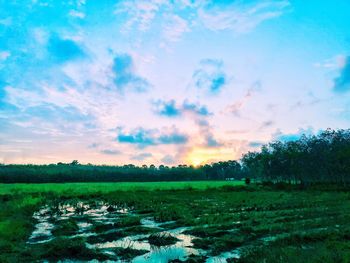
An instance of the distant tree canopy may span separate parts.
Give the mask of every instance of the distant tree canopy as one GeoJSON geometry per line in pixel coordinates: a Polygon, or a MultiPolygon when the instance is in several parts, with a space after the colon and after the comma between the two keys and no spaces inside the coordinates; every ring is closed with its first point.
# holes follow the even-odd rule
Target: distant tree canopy
{"type": "Polygon", "coordinates": [[[236,178],[241,178],[241,168],[239,163],[235,161],[220,162],[210,165],[201,166],[196,168],[192,166],[182,165],[171,167],[161,165],[157,167],[154,165],[146,166],[148,165],[136,166],[131,164],[120,166],[94,165],[90,164],[84,165],[74,161],[68,164],[60,162],[56,164],[44,165],[0,165],[0,183],[14,183],[18,182],[25,183],[69,182],[128,182],[138,181],[142,182],[151,181],[180,181],[203,180],[226,180],[224,178],[236,176],[236,178]]]}
{"type": "Polygon", "coordinates": [[[318,135],[308,136],[303,135],[299,140],[286,142],[275,141],[263,146],[259,152],[249,152],[242,157],[241,161],[243,172],[246,176],[264,181],[273,182],[285,182],[302,184],[319,183],[335,183],[346,184],[350,183],[350,130],[336,130],[327,129],[318,135]]]}
{"type": "Polygon", "coordinates": [[[285,142],[281,141],[275,141],[263,146],[259,152],[249,152],[243,155],[240,161],[231,160],[208,164],[197,167],[182,165],[171,167],[163,165],[157,167],[153,165],[136,166],[132,164],[118,166],[94,165],[90,164],[84,165],[75,160],[70,163],[61,163],[46,165],[0,165],[0,183],[14,183],[18,182],[27,183],[68,182],[105,182],[138,181],[142,182],[151,181],[175,181],[239,179],[246,178],[246,182],[250,182],[250,178],[257,181],[277,183],[282,182],[297,184],[326,183],[350,184],[350,130],[334,130],[328,129],[315,136],[301,136],[299,140],[285,142]]]}

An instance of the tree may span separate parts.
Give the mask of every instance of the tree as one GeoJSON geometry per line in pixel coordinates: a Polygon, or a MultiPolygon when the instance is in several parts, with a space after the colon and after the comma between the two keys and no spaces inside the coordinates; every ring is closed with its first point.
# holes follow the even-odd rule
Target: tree
{"type": "Polygon", "coordinates": [[[79,164],[78,160],[74,160],[69,164],[73,166],[79,165],[79,164]]]}

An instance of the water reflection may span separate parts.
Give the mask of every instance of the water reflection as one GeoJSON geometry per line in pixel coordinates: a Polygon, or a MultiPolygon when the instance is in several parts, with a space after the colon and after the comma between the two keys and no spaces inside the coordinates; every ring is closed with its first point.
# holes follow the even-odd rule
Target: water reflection
{"type": "MultiPolygon", "coordinates": [[[[113,205],[102,202],[95,202],[87,204],[82,202],[77,202],[72,204],[66,203],[60,203],[51,207],[45,206],[33,214],[33,219],[37,222],[29,239],[28,243],[32,245],[48,242],[56,237],[52,233],[58,225],[66,220],[73,220],[76,224],[78,229],[71,235],[66,238],[81,237],[97,237],[117,231],[123,232],[127,227],[118,227],[114,224],[123,218],[132,215],[137,215],[130,207],[113,205]],[[112,229],[96,233],[95,225],[108,225],[112,224],[112,229]]],[[[193,248],[192,240],[196,237],[184,233],[189,227],[180,227],[172,229],[167,229],[174,221],[160,223],[155,221],[153,217],[145,217],[140,219],[139,227],[150,228],[150,232],[156,232],[162,235],[171,235],[177,239],[174,244],[163,246],[155,246],[150,244],[148,240],[149,234],[135,234],[120,238],[120,236],[116,235],[116,241],[105,241],[103,238],[95,244],[86,243],[86,247],[90,249],[98,249],[106,254],[117,257],[117,248],[128,248],[138,250],[149,251],[144,254],[135,257],[130,261],[116,260],[118,261],[104,261],[107,262],[133,262],[137,263],[150,262],[164,263],[173,260],[185,260],[192,256],[206,256],[207,252],[205,250],[193,248]]],[[[230,252],[226,252],[214,257],[207,257],[206,263],[227,262],[227,258],[238,258],[240,251],[238,249],[230,252]]],[[[79,262],[66,259],[63,259],[59,262],[79,262]]],[[[88,262],[99,262],[93,259],[88,262]]]]}

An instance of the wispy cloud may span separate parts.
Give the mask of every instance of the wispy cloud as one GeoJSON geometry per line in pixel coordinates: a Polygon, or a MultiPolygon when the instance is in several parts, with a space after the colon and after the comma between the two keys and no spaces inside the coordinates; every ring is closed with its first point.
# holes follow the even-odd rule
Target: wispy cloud
{"type": "Polygon", "coordinates": [[[87,147],[90,149],[95,149],[100,145],[97,143],[91,143],[93,144],[89,144],[87,147]]]}
{"type": "Polygon", "coordinates": [[[176,117],[181,115],[181,109],[179,109],[176,105],[176,104],[175,100],[166,101],[160,100],[158,100],[154,102],[153,101],[154,111],[156,114],[168,117],[176,117]]]}
{"type": "Polygon", "coordinates": [[[128,19],[124,26],[125,30],[137,29],[143,32],[157,26],[154,20],[158,19],[165,25],[166,38],[171,41],[175,41],[185,32],[190,30],[188,26],[189,22],[195,25],[199,25],[205,28],[216,31],[221,30],[230,30],[237,33],[245,33],[250,31],[263,22],[269,20],[276,18],[287,12],[290,5],[289,1],[285,0],[279,0],[251,1],[247,2],[241,1],[177,1],[173,2],[162,0],[155,0],[145,1],[141,0],[139,1],[123,1],[116,6],[116,16],[124,13],[128,14],[128,19]],[[187,12],[187,18],[181,18],[178,14],[184,10],[187,12]],[[169,17],[173,20],[169,22],[169,17]]]}
{"type": "Polygon", "coordinates": [[[149,29],[158,12],[162,6],[167,5],[167,0],[152,0],[148,1],[142,0],[133,0],[129,1],[122,1],[116,5],[115,15],[119,15],[126,12],[129,16],[129,18],[124,26],[126,31],[134,27],[138,28],[141,31],[145,31],[149,29]]]}
{"type": "Polygon", "coordinates": [[[47,48],[52,57],[54,57],[57,61],[61,62],[65,62],[71,60],[87,57],[87,56],[82,47],[76,42],[70,39],[61,38],[58,34],[53,34],[49,39],[47,48]]]}
{"type": "Polygon", "coordinates": [[[161,160],[161,162],[168,165],[172,165],[172,164],[176,163],[176,160],[173,156],[169,155],[165,155],[161,160]]]}
{"type": "Polygon", "coordinates": [[[207,116],[211,115],[211,114],[207,108],[207,107],[198,103],[191,103],[187,100],[184,101],[181,105],[177,105],[176,101],[174,100],[165,101],[163,100],[157,100],[152,103],[154,107],[153,111],[157,114],[162,116],[171,117],[176,117],[180,116],[184,114],[193,114],[197,116],[207,116]]]}
{"type": "Polygon", "coordinates": [[[254,148],[258,148],[262,146],[263,144],[264,146],[264,143],[259,141],[251,141],[253,142],[249,142],[248,146],[254,148]]]}
{"type": "Polygon", "coordinates": [[[144,148],[150,146],[160,145],[179,144],[185,144],[188,140],[188,136],[182,133],[180,133],[174,129],[171,131],[165,131],[167,132],[156,130],[158,129],[151,130],[140,128],[138,128],[127,133],[126,133],[120,128],[118,133],[117,140],[118,142],[123,143],[130,144],[134,144],[141,148],[144,148]]]}
{"type": "Polygon", "coordinates": [[[33,118],[39,118],[44,121],[49,122],[57,122],[61,121],[68,122],[87,121],[92,119],[93,117],[83,113],[79,111],[79,109],[73,106],[59,107],[53,104],[43,104],[26,108],[22,113],[22,117],[27,117],[28,119],[33,118]]]}
{"type": "Polygon", "coordinates": [[[110,149],[105,149],[100,151],[102,152],[100,153],[107,155],[119,155],[122,153],[118,150],[110,149]]]}
{"type": "Polygon", "coordinates": [[[175,42],[179,41],[184,33],[189,32],[190,32],[190,29],[187,21],[183,18],[177,15],[173,14],[166,17],[166,23],[164,23],[163,28],[163,36],[166,41],[171,42],[175,42]]]}
{"type": "Polygon", "coordinates": [[[251,98],[255,93],[261,90],[261,82],[259,81],[255,81],[246,92],[244,96],[240,99],[234,103],[230,105],[226,108],[226,112],[227,111],[234,114],[236,117],[240,117],[241,110],[244,106],[251,98]]]}
{"type": "Polygon", "coordinates": [[[227,82],[227,77],[223,69],[223,61],[216,59],[205,59],[200,61],[200,65],[198,69],[194,72],[192,77],[194,82],[194,84],[197,88],[206,90],[212,93],[217,93],[224,87],[227,82]]]}
{"type": "Polygon", "coordinates": [[[160,135],[157,139],[159,144],[184,144],[188,141],[188,137],[184,134],[182,134],[175,132],[173,132],[169,134],[164,134],[160,135]]]}
{"type": "Polygon", "coordinates": [[[131,160],[142,161],[143,161],[153,156],[151,153],[139,153],[141,154],[133,155],[131,158],[131,160]]]}
{"type": "Polygon", "coordinates": [[[146,79],[139,76],[135,73],[135,71],[132,57],[128,54],[119,54],[114,57],[113,66],[113,71],[115,75],[114,80],[116,87],[122,91],[131,90],[139,92],[143,92],[147,90],[150,86],[150,85],[146,79]]]}
{"type": "Polygon", "coordinates": [[[198,15],[204,26],[214,31],[223,30],[230,30],[239,33],[245,33],[250,31],[263,22],[280,16],[285,13],[290,5],[289,1],[281,0],[269,0],[265,1],[252,1],[247,2],[241,1],[237,1],[221,3],[217,3],[213,1],[209,1],[209,3],[198,10],[198,15]]]}
{"type": "Polygon", "coordinates": [[[201,105],[197,103],[190,103],[189,101],[185,100],[182,106],[182,110],[186,112],[192,113],[201,116],[208,116],[212,114],[205,105],[201,105]]]}
{"type": "Polygon", "coordinates": [[[4,61],[5,60],[11,55],[10,52],[6,51],[0,51],[0,61],[4,61]]]}
{"type": "Polygon", "coordinates": [[[300,109],[304,108],[308,106],[312,106],[321,103],[322,101],[321,99],[315,96],[313,92],[309,92],[301,99],[300,99],[291,105],[290,109],[293,110],[300,109]]]}
{"type": "Polygon", "coordinates": [[[342,93],[346,92],[350,90],[350,56],[348,56],[345,61],[344,65],[341,70],[339,74],[339,76],[334,79],[334,84],[333,89],[335,92],[342,93]]]}
{"type": "Polygon", "coordinates": [[[71,10],[69,13],[70,16],[82,19],[85,18],[85,14],[82,12],[80,12],[76,10],[71,10]]]}
{"type": "Polygon", "coordinates": [[[208,135],[207,135],[205,139],[206,139],[206,141],[205,146],[210,147],[219,147],[223,145],[223,144],[219,142],[214,138],[212,134],[208,135]]]}
{"type": "Polygon", "coordinates": [[[315,67],[320,68],[333,69],[342,68],[345,64],[346,57],[345,57],[342,55],[338,55],[331,58],[327,59],[326,59],[320,62],[317,62],[313,64],[315,67]]]}
{"type": "Polygon", "coordinates": [[[223,143],[219,142],[215,137],[213,133],[213,128],[209,123],[207,120],[200,119],[202,120],[197,121],[197,124],[199,128],[199,136],[203,138],[204,140],[204,144],[203,142],[202,146],[207,147],[218,147],[223,146],[223,143]]]}
{"type": "Polygon", "coordinates": [[[262,122],[262,123],[259,128],[261,130],[266,129],[264,128],[268,128],[274,125],[275,124],[273,120],[269,120],[262,122]]]}

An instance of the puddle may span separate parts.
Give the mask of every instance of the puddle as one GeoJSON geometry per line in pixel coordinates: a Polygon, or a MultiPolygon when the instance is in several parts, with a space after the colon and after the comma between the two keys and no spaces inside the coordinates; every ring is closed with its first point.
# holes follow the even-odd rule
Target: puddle
{"type": "MultiPolygon", "coordinates": [[[[143,255],[135,257],[131,262],[141,263],[144,262],[157,262],[161,263],[176,259],[185,260],[188,256],[192,255],[201,255],[205,252],[191,247],[194,236],[183,234],[183,232],[189,228],[183,227],[174,229],[160,232],[162,234],[169,234],[178,239],[176,243],[172,245],[162,246],[155,246],[150,244],[147,239],[149,235],[139,235],[129,236],[115,241],[96,244],[94,245],[88,245],[88,248],[110,249],[113,248],[130,248],[140,250],[145,250],[150,251],[143,255]]],[[[147,219],[147,221],[141,221],[145,224],[148,224],[151,219],[147,219]]],[[[156,227],[153,223],[151,225],[158,228],[158,223],[156,227]]]]}
{"type": "MultiPolygon", "coordinates": [[[[99,203],[86,204],[80,202],[73,204],[61,204],[51,207],[45,206],[33,214],[33,219],[37,221],[28,243],[32,245],[48,242],[56,238],[54,234],[57,227],[65,222],[73,222],[74,229],[66,238],[85,237],[89,240],[95,240],[99,243],[85,243],[86,247],[90,249],[97,249],[106,254],[110,255],[117,259],[104,262],[132,262],[136,263],[151,262],[164,263],[177,259],[182,261],[187,259],[191,256],[204,256],[208,253],[205,250],[193,248],[192,240],[197,237],[184,233],[190,227],[179,227],[172,229],[166,229],[172,225],[174,221],[163,222],[161,223],[155,221],[154,218],[148,216],[140,219],[140,224],[136,224],[135,227],[139,227],[150,230],[123,237],[123,233],[128,233],[134,226],[122,227],[117,228],[117,224],[109,228],[109,225],[117,222],[128,216],[140,216],[130,208],[115,206],[101,202],[99,203]],[[148,251],[145,254],[137,256],[128,261],[118,260],[118,248],[141,250],[148,251]],[[177,239],[172,244],[156,246],[149,243],[149,237],[152,233],[156,233],[163,237],[169,235],[177,239]],[[106,228],[97,232],[95,225],[104,226],[105,224],[106,228]],[[112,240],[114,232],[116,240],[112,240]]],[[[239,258],[239,249],[233,251],[224,253],[214,257],[207,258],[206,263],[226,262],[228,258],[239,258]]],[[[80,262],[62,258],[59,262],[80,262]]],[[[92,259],[88,262],[100,262],[92,259]]]]}
{"type": "Polygon", "coordinates": [[[145,227],[153,228],[157,228],[161,229],[162,228],[161,226],[165,224],[163,223],[159,223],[155,222],[153,218],[151,217],[145,217],[147,218],[142,218],[140,221],[141,225],[145,227]]]}
{"type": "Polygon", "coordinates": [[[153,262],[166,263],[172,260],[176,259],[185,260],[189,255],[193,254],[198,255],[197,250],[196,250],[192,248],[187,248],[172,246],[163,248],[157,249],[155,249],[148,253],[144,255],[136,257],[131,261],[134,263],[153,262]]]}
{"type": "Polygon", "coordinates": [[[220,254],[220,255],[208,258],[205,262],[208,263],[223,263],[227,262],[227,259],[235,258],[239,258],[241,253],[239,249],[237,249],[230,252],[225,252],[220,254]]]}
{"type": "Polygon", "coordinates": [[[28,243],[33,244],[38,243],[42,243],[47,242],[53,239],[52,232],[50,232],[54,229],[55,225],[49,222],[50,217],[49,213],[50,211],[48,207],[43,207],[43,208],[33,214],[33,218],[39,222],[34,226],[36,227],[29,238],[28,243]]]}
{"type": "Polygon", "coordinates": [[[32,233],[28,241],[28,243],[34,244],[37,243],[42,243],[47,242],[53,239],[51,231],[52,231],[55,226],[52,224],[45,221],[39,222],[41,223],[36,224],[35,229],[32,233]]]}
{"type": "Polygon", "coordinates": [[[55,238],[52,232],[56,227],[55,223],[62,222],[62,220],[75,219],[79,229],[74,236],[73,234],[71,237],[86,236],[94,235],[94,233],[88,233],[93,226],[93,222],[107,224],[116,222],[120,217],[115,215],[131,213],[130,209],[124,207],[120,208],[103,203],[85,204],[81,202],[74,204],[60,204],[51,207],[47,206],[42,207],[41,209],[33,214],[33,219],[37,222],[34,230],[29,238],[28,243],[32,244],[48,242],[55,238]]]}

